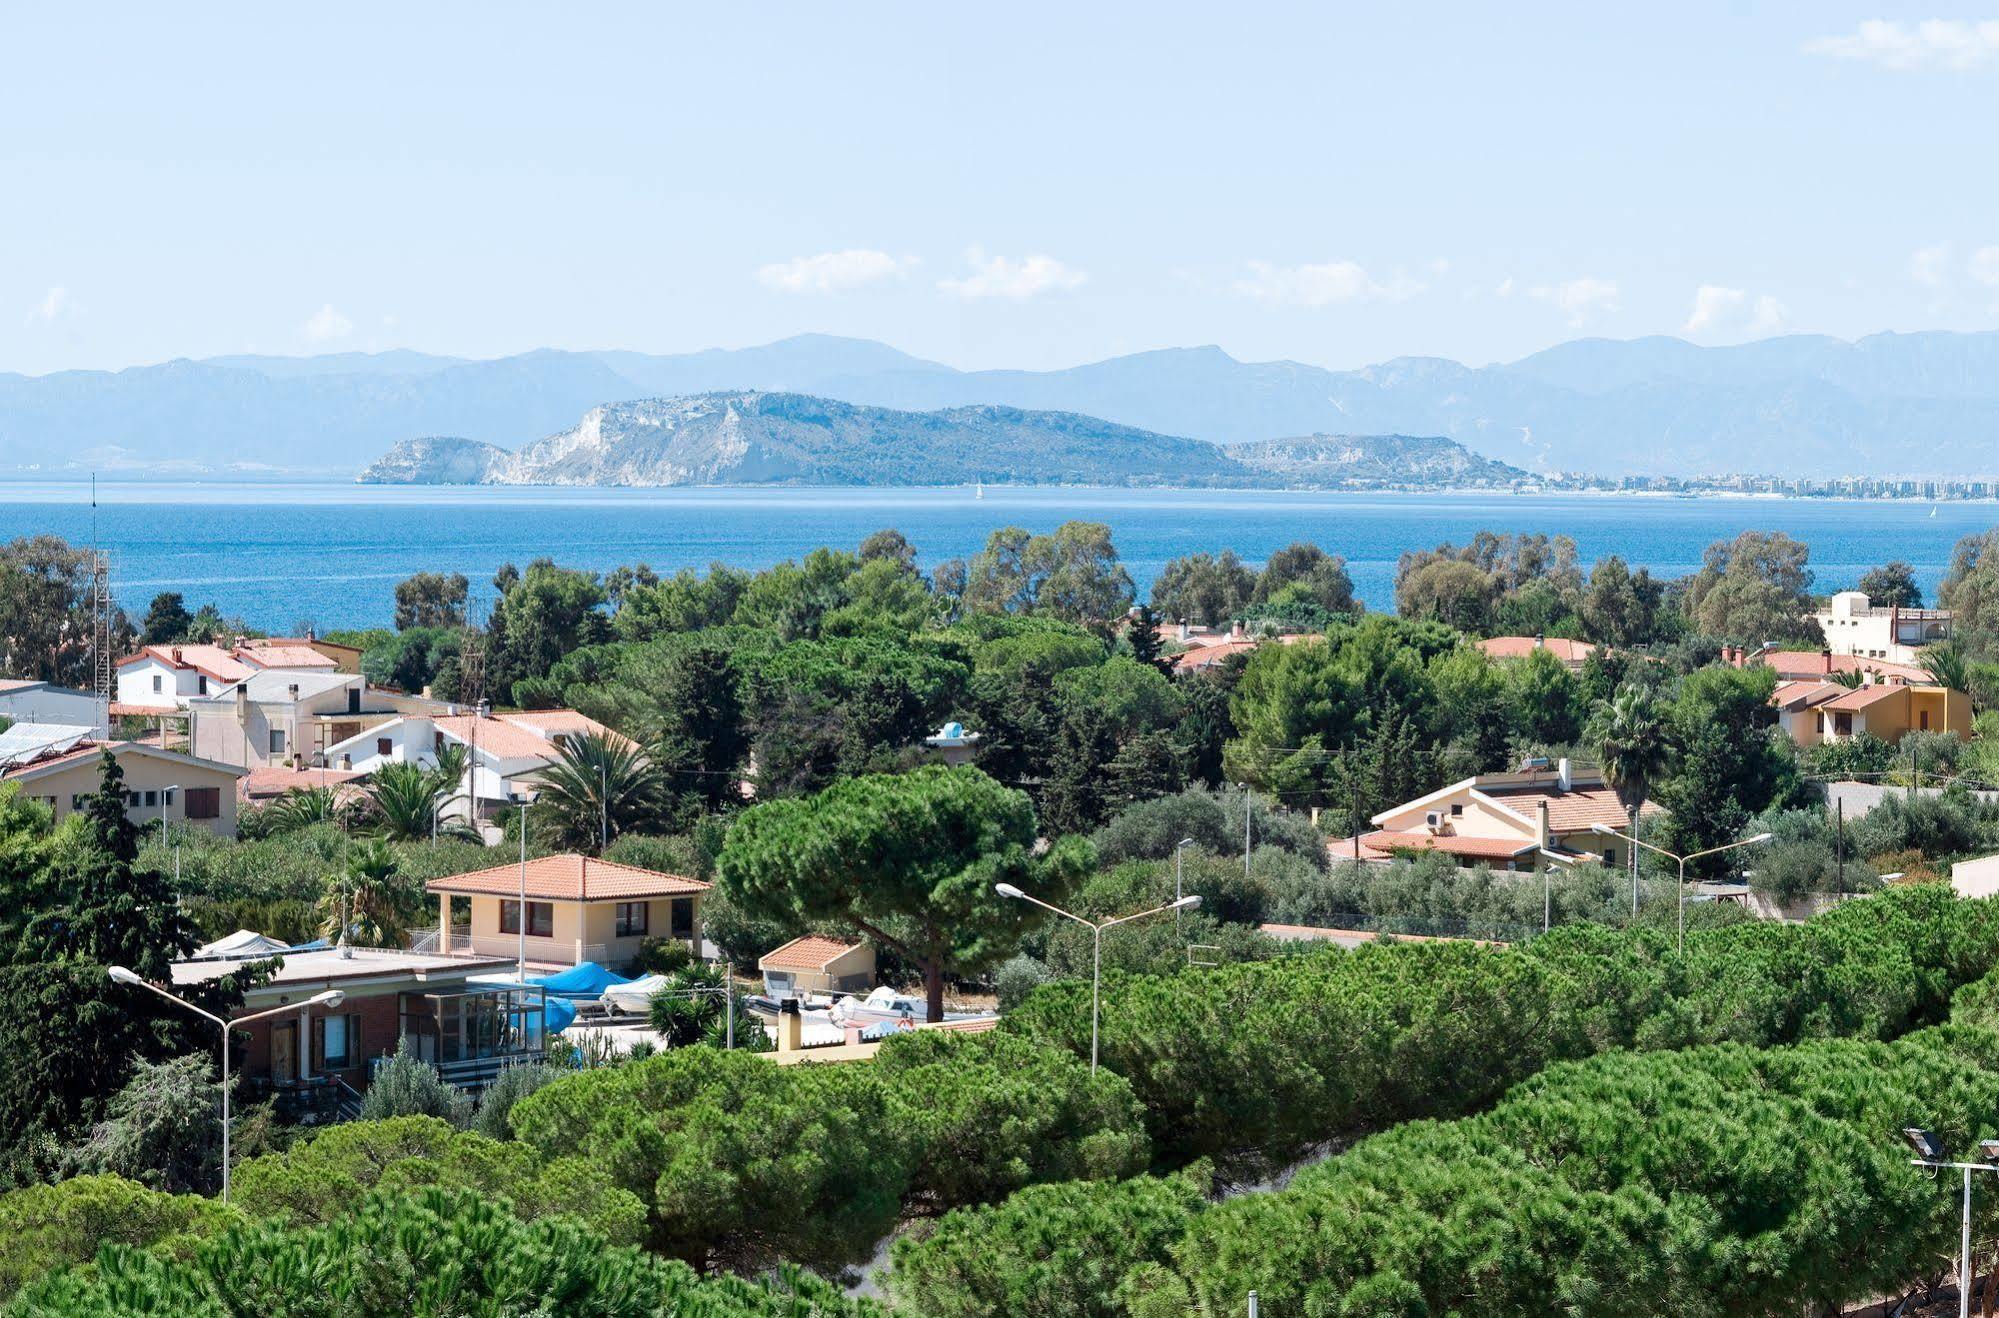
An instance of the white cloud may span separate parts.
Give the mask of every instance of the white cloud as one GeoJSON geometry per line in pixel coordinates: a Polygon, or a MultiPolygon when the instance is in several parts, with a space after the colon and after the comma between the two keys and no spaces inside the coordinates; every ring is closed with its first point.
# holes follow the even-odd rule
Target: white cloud
{"type": "Polygon", "coordinates": [[[1423,284],[1399,274],[1385,283],[1375,279],[1359,264],[1348,259],[1322,263],[1280,267],[1264,261],[1249,261],[1247,275],[1232,284],[1236,293],[1267,302],[1312,307],[1366,299],[1404,300],[1423,290],[1423,284]]]}
{"type": "Polygon", "coordinates": [[[1618,309],[1619,287],[1614,281],[1593,277],[1580,277],[1552,285],[1538,285],[1527,289],[1529,296],[1550,303],[1563,312],[1571,326],[1581,326],[1594,317],[1618,309]]]}
{"type": "Polygon", "coordinates": [[[338,311],[330,304],[325,304],[301,326],[301,333],[307,341],[315,343],[327,343],[347,337],[353,331],[353,324],[350,319],[338,311]]]}
{"type": "Polygon", "coordinates": [[[28,323],[52,323],[71,310],[73,305],[66,288],[62,286],[51,286],[28,314],[28,323]]]}
{"type": "Polygon", "coordinates": [[[1733,334],[1754,335],[1771,333],[1780,327],[1787,317],[1787,310],[1773,295],[1752,296],[1744,290],[1709,284],[1698,287],[1689,317],[1682,331],[1689,334],[1733,334]]]}
{"type": "Polygon", "coordinates": [[[1073,289],[1085,282],[1087,275],[1050,256],[1034,254],[1016,260],[1000,256],[988,257],[978,246],[968,249],[966,258],[974,273],[963,277],[941,280],[938,285],[941,290],[959,297],[1025,299],[1045,292],[1073,289]]]}
{"type": "Polygon", "coordinates": [[[867,248],[825,252],[761,266],[755,273],[756,279],[767,288],[786,293],[830,294],[859,287],[903,274],[908,267],[917,263],[914,257],[899,259],[884,252],[867,248]]]}
{"type": "Polygon", "coordinates": [[[1917,249],[1910,258],[1910,278],[1919,284],[1933,288],[1940,287],[1945,283],[1951,254],[1950,248],[1946,243],[1917,249]]]}
{"type": "Polygon", "coordinates": [[[1500,298],[1508,298],[1515,292],[1515,280],[1509,276],[1501,281],[1494,289],[1494,295],[1500,298]]]}
{"type": "Polygon", "coordinates": [[[1972,279],[1984,287],[1995,289],[1999,289],[1999,246],[1988,246],[1979,249],[1972,254],[1969,264],[1969,272],[1972,279]]]}
{"type": "Polygon", "coordinates": [[[1864,20],[1851,35],[1821,37],[1805,44],[1805,52],[1834,58],[1870,62],[1901,73],[1936,68],[1958,72],[1978,71],[1999,64],[1999,21],[1989,20],[1974,22],[1934,19],[1911,23],[1888,20],[1864,20]]]}

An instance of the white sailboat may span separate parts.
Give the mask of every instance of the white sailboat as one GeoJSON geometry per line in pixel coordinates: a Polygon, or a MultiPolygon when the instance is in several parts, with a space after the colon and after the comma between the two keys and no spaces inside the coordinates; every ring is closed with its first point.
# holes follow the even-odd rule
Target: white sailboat
{"type": "Polygon", "coordinates": [[[985,497],[984,493],[983,482],[981,480],[975,483],[975,499],[981,500],[985,497]]]}

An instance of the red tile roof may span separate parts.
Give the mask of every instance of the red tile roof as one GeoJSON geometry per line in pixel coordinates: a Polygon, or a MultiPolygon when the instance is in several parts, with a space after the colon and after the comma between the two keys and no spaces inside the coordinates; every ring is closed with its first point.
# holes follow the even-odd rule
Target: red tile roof
{"type": "Polygon", "coordinates": [[[1911,688],[1906,685],[1877,684],[1865,685],[1845,691],[1840,695],[1824,704],[1823,709],[1840,711],[1856,711],[1864,709],[1879,701],[1899,695],[1905,696],[1911,688]]]}
{"type": "Polygon", "coordinates": [[[251,768],[238,785],[239,797],[248,800],[259,800],[279,797],[292,790],[325,788],[341,789],[366,775],[361,772],[326,768],[294,769],[282,766],[251,768]]]}
{"type": "Polygon", "coordinates": [[[1581,664],[1597,649],[1592,643],[1562,638],[1540,638],[1529,636],[1504,636],[1484,639],[1477,642],[1477,646],[1489,657],[1496,660],[1525,658],[1538,649],[1545,649],[1564,663],[1581,664]]]}
{"type": "Polygon", "coordinates": [[[157,705],[113,701],[108,704],[109,717],[155,717],[180,715],[182,711],[175,705],[157,705]]]}
{"type": "MultiPolygon", "coordinates": [[[[1613,790],[1606,786],[1573,788],[1565,792],[1551,786],[1547,787],[1521,788],[1479,788],[1478,792],[1533,820],[1537,818],[1539,805],[1544,801],[1548,804],[1550,830],[1556,832],[1573,832],[1587,830],[1599,823],[1614,828],[1622,829],[1629,823],[1628,812],[1613,790]]],[[[1647,817],[1664,812],[1662,806],[1648,800],[1640,812],[1647,817]]]]}
{"type": "Polygon", "coordinates": [[[1537,850],[1537,844],[1531,839],[1525,841],[1471,836],[1430,834],[1426,832],[1378,830],[1360,835],[1360,842],[1364,853],[1369,850],[1384,854],[1399,850],[1440,851],[1448,854],[1488,859],[1508,859],[1537,850]]]}
{"type": "Polygon", "coordinates": [[[338,666],[335,660],[305,645],[276,642],[261,642],[237,647],[235,655],[245,661],[263,668],[316,668],[333,669],[338,666]]]}
{"type": "Polygon", "coordinates": [[[1194,648],[1172,658],[1173,667],[1181,671],[1197,671],[1219,665],[1232,655],[1252,653],[1260,643],[1255,640],[1231,640],[1194,648]]]}
{"type": "Polygon", "coordinates": [[[434,727],[453,739],[469,744],[473,740],[475,724],[477,742],[481,750],[506,759],[540,759],[551,763],[560,758],[559,733],[596,733],[608,735],[630,745],[628,741],[601,724],[571,709],[493,714],[482,719],[472,714],[435,718],[434,727]]]}
{"type": "Polygon", "coordinates": [[[1831,673],[1874,673],[1882,677],[1895,678],[1924,685],[1933,681],[1927,671],[1916,665],[1850,655],[1827,655],[1820,651],[1776,650],[1749,654],[1745,663],[1770,667],[1781,677],[1799,680],[1823,677],[1831,673]]]}
{"type": "MultiPolygon", "coordinates": [[[[572,901],[631,900],[656,897],[695,895],[709,891],[711,884],[692,878],[642,869],[574,854],[566,854],[530,859],[526,865],[526,890],[530,899],[572,901]]],[[[470,895],[518,896],[522,885],[521,865],[516,863],[430,881],[428,892],[470,895]]]]}
{"type": "Polygon", "coordinates": [[[822,970],[833,961],[863,945],[859,940],[849,940],[817,935],[806,935],[775,948],[760,958],[758,964],[760,969],[795,970],[822,970]]]}
{"type": "Polygon", "coordinates": [[[254,670],[220,647],[210,644],[189,644],[174,646],[149,645],[119,661],[120,668],[152,658],[174,669],[190,669],[224,682],[236,682],[247,678],[254,670]]]}

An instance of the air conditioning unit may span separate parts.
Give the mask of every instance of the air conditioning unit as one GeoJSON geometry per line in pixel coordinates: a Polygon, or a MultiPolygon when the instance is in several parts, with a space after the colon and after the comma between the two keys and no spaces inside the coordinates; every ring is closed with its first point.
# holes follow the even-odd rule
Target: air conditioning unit
{"type": "Polygon", "coordinates": [[[1433,810],[1426,812],[1425,819],[1426,826],[1433,831],[1442,827],[1444,820],[1444,814],[1440,811],[1433,810]]]}

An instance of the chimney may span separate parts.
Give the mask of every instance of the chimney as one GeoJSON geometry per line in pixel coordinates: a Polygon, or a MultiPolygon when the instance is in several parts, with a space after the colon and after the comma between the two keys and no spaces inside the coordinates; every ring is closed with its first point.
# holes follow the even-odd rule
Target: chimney
{"type": "Polygon", "coordinates": [[[1821,654],[1823,671],[1829,675],[1833,671],[1832,654],[1829,647],[1822,649],[1821,654]]]}
{"type": "Polygon", "coordinates": [[[776,1044],[778,1052],[793,1052],[802,1048],[802,1022],[798,1000],[794,998],[786,998],[779,1005],[779,1012],[776,1044]]]}
{"type": "Polygon", "coordinates": [[[1242,620],[1232,620],[1230,634],[1230,640],[1239,640],[1243,639],[1244,631],[1242,620]]]}
{"type": "Polygon", "coordinates": [[[1537,632],[1534,638],[1534,649],[1540,649],[1545,648],[1545,634],[1537,632]]]}
{"type": "Polygon", "coordinates": [[[1538,803],[1537,812],[1537,845],[1544,848],[1552,845],[1552,837],[1550,826],[1548,802],[1544,799],[1538,803]]]}
{"type": "Polygon", "coordinates": [[[1178,641],[1184,643],[1189,639],[1190,629],[1185,617],[1178,620],[1176,631],[1178,641]]]}
{"type": "Polygon", "coordinates": [[[1557,780],[1560,790],[1564,792],[1571,790],[1572,784],[1572,770],[1571,759],[1562,756],[1557,763],[1557,780]]]}
{"type": "Polygon", "coordinates": [[[234,695],[235,713],[239,725],[247,726],[248,706],[247,686],[240,681],[235,688],[234,695]]]}
{"type": "Polygon", "coordinates": [[[316,640],[316,626],[312,625],[308,625],[304,630],[304,640],[310,643],[316,640]]]}

